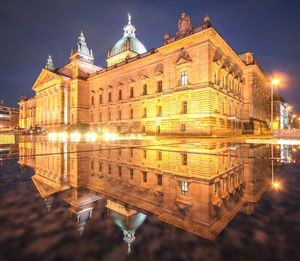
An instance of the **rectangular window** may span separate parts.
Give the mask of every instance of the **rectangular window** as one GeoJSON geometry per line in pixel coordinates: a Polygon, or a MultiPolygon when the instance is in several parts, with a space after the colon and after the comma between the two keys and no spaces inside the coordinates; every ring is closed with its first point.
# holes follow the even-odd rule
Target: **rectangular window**
{"type": "Polygon", "coordinates": [[[181,114],[187,114],[187,101],[182,101],[182,105],[181,114]]]}
{"type": "Polygon", "coordinates": [[[130,148],[130,156],[133,157],[133,148],[130,148]]]}
{"type": "Polygon", "coordinates": [[[143,150],[143,158],[146,159],[147,157],[147,150],[143,150]]]}
{"type": "Polygon", "coordinates": [[[186,167],[187,163],[187,158],[188,160],[187,155],[186,153],[183,153],[181,154],[182,158],[182,165],[185,165],[186,167]]]}
{"type": "Polygon", "coordinates": [[[102,99],[102,94],[100,94],[99,97],[99,104],[102,104],[103,100],[102,99]]]}
{"type": "Polygon", "coordinates": [[[162,91],[162,81],[161,80],[157,82],[157,93],[163,92],[162,91]]]}
{"type": "Polygon", "coordinates": [[[99,172],[102,172],[102,162],[99,162],[99,172]]]}
{"type": "Polygon", "coordinates": [[[159,105],[157,107],[157,117],[161,117],[162,115],[162,107],[163,106],[159,105]]]}
{"type": "Polygon", "coordinates": [[[147,108],[145,106],[143,109],[143,118],[146,118],[147,116],[147,108]]]}
{"type": "Polygon", "coordinates": [[[91,170],[94,170],[94,161],[92,159],[91,164],[91,170]]]}
{"type": "Polygon", "coordinates": [[[144,84],[143,87],[143,95],[147,95],[147,84],[144,84]]]}
{"type": "Polygon", "coordinates": [[[119,90],[119,100],[122,100],[122,90],[119,90]]]}
{"type": "Polygon", "coordinates": [[[118,112],[118,119],[121,120],[122,118],[122,111],[120,109],[118,112]]]}
{"type": "Polygon", "coordinates": [[[162,174],[157,174],[157,186],[162,186],[162,174]]]}
{"type": "Polygon", "coordinates": [[[130,98],[133,98],[134,96],[134,88],[132,87],[130,87],[130,98]]]}
{"type": "Polygon", "coordinates": [[[122,149],[120,147],[118,150],[118,155],[121,156],[122,154],[122,149]]]}
{"type": "Polygon", "coordinates": [[[99,112],[99,122],[103,121],[102,120],[102,114],[103,113],[99,112]]]}
{"type": "Polygon", "coordinates": [[[133,109],[131,107],[130,112],[130,119],[133,119],[133,109]]]}
{"type": "Polygon", "coordinates": [[[143,171],[143,182],[145,182],[146,184],[147,180],[147,172],[145,171],[143,171]]]}
{"type": "Polygon", "coordinates": [[[94,106],[94,96],[92,96],[91,99],[91,105],[94,106]]]}
{"type": "Polygon", "coordinates": [[[108,174],[111,174],[111,165],[109,163],[108,168],[108,174]]]}
{"type": "Polygon", "coordinates": [[[181,124],[180,126],[180,130],[181,132],[185,132],[186,130],[186,125],[185,124],[181,124]]]}
{"type": "Polygon", "coordinates": [[[183,195],[187,195],[188,191],[188,182],[186,181],[181,181],[181,194],[183,195]]]}
{"type": "Polygon", "coordinates": [[[111,120],[111,111],[108,111],[108,120],[111,120]]]}
{"type": "Polygon", "coordinates": [[[182,71],[181,74],[181,86],[184,86],[188,84],[188,78],[187,71],[182,71]]]}
{"type": "Polygon", "coordinates": [[[145,133],[146,131],[146,130],[145,126],[142,126],[142,133],[145,133]]]}
{"type": "Polygon", "coordinates": [[[157,151],[157,160],[160,161],[162,160],[162,151],[157,151]]]}
{"type": "Polygon", "coordinates": [[[110,91],[108,94],[108,102],[111,102],[112,100],[112,93],[110,91]]]}
{"type": "Polygon", "coordinates": [[[120,178],[122,175],[122,167],[120,165],[118,168],[118,174],[120,178]]]}
{"type": "Polygon", "coordinates": [[[133,180],[133,177],[134,173],[133,169],[130,169],[130,179],[133,180]]]}

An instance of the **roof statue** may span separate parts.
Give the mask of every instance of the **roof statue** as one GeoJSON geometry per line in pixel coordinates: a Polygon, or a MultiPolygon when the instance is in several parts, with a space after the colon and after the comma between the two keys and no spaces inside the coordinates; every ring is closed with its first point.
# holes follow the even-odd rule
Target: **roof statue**
{"type": "Polygon", "coordinates": [[[54,71],[56,69],[53,63],[53,61],[51,55],[49,54],[46,65],[45,64],[45,68],[51,71],[54,71]]]}
{"type": "Polygon", "coordinates": [[[128,24],[125,26],[124,26],[123,30],[124,28],[124,37],[135,37],[135,29],[136,31],[135,25],[134,27],[131,23],[131,16],[129,12],[128,15],[128,24]]]}

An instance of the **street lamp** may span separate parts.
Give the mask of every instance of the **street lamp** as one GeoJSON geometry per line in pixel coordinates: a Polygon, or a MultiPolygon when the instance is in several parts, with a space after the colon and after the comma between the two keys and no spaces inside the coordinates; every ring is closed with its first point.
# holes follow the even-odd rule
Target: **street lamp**
{"type": "Polygon", "coordinates": [[[278,79],[274,79],[272,80],[271,89],[271,131],[273,135],[273,102],[274,86],[275,86],[279,85],[279,81],[278,79]]]}

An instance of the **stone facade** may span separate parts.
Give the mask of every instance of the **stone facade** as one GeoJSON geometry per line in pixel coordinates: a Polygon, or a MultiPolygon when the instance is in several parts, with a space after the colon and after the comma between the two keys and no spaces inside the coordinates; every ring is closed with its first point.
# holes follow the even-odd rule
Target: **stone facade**
{"type": "Polygon", "coordinates": [[[164,45],[141,54],[144,47],[135,37],[135,28],[130,23],[124,27],[124,36],[114,47],[108,55],[108,67],[102,68],[93,65],[93,59],[92,52],[87,49],[85,39],[82,33],[79,38],[77,50],[72,51],[70,63],[63,68],[55,69],[51,60],[42,71],[33,87],[36,101],[36,124],[49,129],[61,128],[70,125],[86,124],[97,130],[104,128],[118,133],[141,133],[161,135],[231,135],[245,133],[252,133],[259,134],[267,131],[269,122],[269,114],[268,105],[270,94],[265,75],[251,52],[240,55],[236,54],[223,38],[212,26],[207,16],[200,27],[193,27],[190,17],[183,13],[178,21],[178,31],[173,38],[167,32],[164,36],[164,45]]]}

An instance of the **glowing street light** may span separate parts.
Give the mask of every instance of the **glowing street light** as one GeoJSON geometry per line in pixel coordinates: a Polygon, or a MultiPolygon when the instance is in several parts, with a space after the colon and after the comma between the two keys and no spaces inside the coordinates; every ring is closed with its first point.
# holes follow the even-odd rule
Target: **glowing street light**
{"type": "Polygon", "coordinates": [[[272,186],[275,190],[279,190],[281,187],[281,186],[280,182],[276,181],[274,182],[273,182],[272,186]]]}
{"type": "Polygon", "coordinates": [[[278,79],[274,79],[272,80],[271,89],[271,131],[273,135],[273,101],[274,87],[279,85],[279,81],[278,79]]]}

